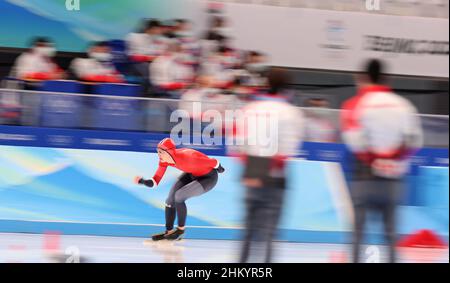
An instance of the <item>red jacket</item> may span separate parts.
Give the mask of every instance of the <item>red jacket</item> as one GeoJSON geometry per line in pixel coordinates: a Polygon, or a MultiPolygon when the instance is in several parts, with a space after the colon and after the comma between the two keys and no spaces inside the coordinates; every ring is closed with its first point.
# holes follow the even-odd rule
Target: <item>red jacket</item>
{"type": "Polygon", "coordinates": [[[170,154],[173,159],[175,163],[171,164],[160,161],[159,166],[155,174],[152,179],[157,186],[163,177],[165,173],[168,166],[174,167],[186,173],[189,173],[195,176],[202,176],[208,174],[212,170],[218,168],[219,164],[218,160],[211,158],[204,154],[198,151],[192,149],[184,148],[176,149],[175,145],[171,139],[166,138],[159,143],[158,148],[164,150],[170,154]]]}

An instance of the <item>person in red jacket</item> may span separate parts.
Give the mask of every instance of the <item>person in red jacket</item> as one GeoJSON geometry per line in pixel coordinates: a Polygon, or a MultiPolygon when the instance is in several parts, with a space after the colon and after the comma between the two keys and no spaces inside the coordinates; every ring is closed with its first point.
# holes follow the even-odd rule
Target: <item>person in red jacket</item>
{"type": "Polygon", "coordinates": [[[184,234],[187,215],[187,207],[185,201],[190,198],[201,195],[213,189],[217,183],[218,179],[218,173],[223,173],[224,169],[218,160],[209,157],[201,152],[191,149],[183,148],[177,149],[173,140],[169,138],[165,138],[157,145],[157,151],[159,158],[159,166],[153,178],[147,180],[139,176],[135,177],[135,183],[149,187],[155,187],[159,184],[165,173],[168,166],[174,167],[184,172],[173,186],[170,191],[166,201],[165,215],[166,221],[166,231],[152,236],[153,241],[164,240],[177,240],[182,238],[184,234]],[[178,227],[174,230],[174,222],[177,215],[178,219],[178,227]]]}
{"type": "Polygon", "coordinates": [[[385,63],[377,59],[369,59],[365,64],[365,70],[357,76],[358,91],[356,95],[344,102],[341,114],[341,125],[343,141],[354,156],[352,164],[353,169],[349,185],[354,208],[353,249],[353,262],[357,263],[362,261],[361,251],[367,215],[374,212],[380,214],[384,225],[384,235],[389,248],[389,262],[396,262],[397,257],[395,248],[397,235],[396,231],[397,223],[396,212],[398,204],[402,195],[406,177],[410,168],[413,154],[423,146],[423,132],[421,122],[416,108],[411,102],[397,94],[386,84],[385,69],[385,63]]]}

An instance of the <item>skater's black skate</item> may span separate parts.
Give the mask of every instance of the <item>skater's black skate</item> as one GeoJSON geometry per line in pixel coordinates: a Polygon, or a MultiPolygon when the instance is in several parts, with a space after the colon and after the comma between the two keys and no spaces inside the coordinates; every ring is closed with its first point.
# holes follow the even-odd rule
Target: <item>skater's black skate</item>
{"type": "Polygon", "coordinates": [[[165,231],[165,232],[157,234],[152,235],[152,239],[153,241],[157,241],[164,240],[166,235],[170,232],[169,231],[165,231]]]}
{"type": "Polygon", "coordinates": [[[164,239],[173,241],[177,240],[181,240],[183,238],[184,234],[184,230],[179,229],[175,229],[177,230],[171,231],[164,236],[164,239]]]}

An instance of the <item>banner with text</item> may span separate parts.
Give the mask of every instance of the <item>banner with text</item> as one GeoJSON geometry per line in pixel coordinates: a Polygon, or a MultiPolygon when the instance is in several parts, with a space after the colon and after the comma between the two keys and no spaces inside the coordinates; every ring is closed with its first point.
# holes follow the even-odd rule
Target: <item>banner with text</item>
{"type": "Polygon", "coordinates": [[[388,73],[406,75],[442,77],[449,77],[449,19],[426,18],[399,16],[364,13],[281,7],[227,3],[225,7],[225,12],[232,27],[230,34],[234,39],[234,45],[239,48],[262,51],[270,55],[272,65],[300,68],[304,68],[355,71],[359,69],[364,59],[375,57],[385,59],[389,64],[388,73]]]}

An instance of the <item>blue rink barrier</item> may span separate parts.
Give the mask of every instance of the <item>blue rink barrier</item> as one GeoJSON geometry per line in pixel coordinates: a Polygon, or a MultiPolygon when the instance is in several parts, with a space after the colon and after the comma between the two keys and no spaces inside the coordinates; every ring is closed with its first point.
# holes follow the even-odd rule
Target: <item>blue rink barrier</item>
{"type": "Polygon", "coordinates": [[[103,95],[105,96],[93,98],[93,109],[97,109],[92,114],[92,126],[96,128],[103,129],[128,130],[138,130],[142,127],[143,119],[141,111],[139,109],[141,101],[128,99],[116,99],[113,97],[139,97],[140,87],[141,86],[128,84],[98,84],[93,89],[93,93],[103,95]]]}
{"type": "Polygon", "coordinates": [[[40,125],[46,127],[79,127],[81,123],[83,97],[72,95],[62,95],[59,93],[79,93],[83,92],[83,85],[74,81],[45,81],[40,88],[41,91],[52,92],[56,92],[59,94],[49,94],[41,96],[41,109],[40,107],[41,118],[40,125]]]}
{"type": "MultiPolygon", "coordinates": [[[[168,136],[164,134],[125,132],[96,131],[8,126],[0,126],[0,232],[42,233],[48,231],[59,231],[64,234],[71,234],[145,237],[164,228],[164,201],[171,186],[180,173],[175,169],[169,168],[163,180],[156,190],[146,190],[133,184],[132,180],[135,175],[150,177],[156,168],[158,160],[155,148],[159,141],[168,136]]],[[[286,199],[286,206],[279,236],[279,240],[307,242],[344,243],[350,240],[349,208],[343,172],[351,160],[345,146],[340,144],[305,143],[300,152],[299,158],[290,162],[288,170],[289,181],[286,199]]],[[[189,201],[188,238],[207,239],[239,239],[241,234],[244,189],[239,182],[241,171],[240,163],[233,158],[227,156],[225,147],[196,145],[192,147],[218,159],[226,169],[225,174],[221,174],[217,186],[209,193],[189,201]]],[[[420,229],[431,229],[448,240],[448,149],[424,149],[416,154],[410,176],[415,179],[415,189],[409,188],[404,204],[399,208],[399,235],[405,235],[420,229]]],[[[369,232],[368,243],[381,243],[381,229],[378,219],[371,219],[368,224],[369,232]]]]}

